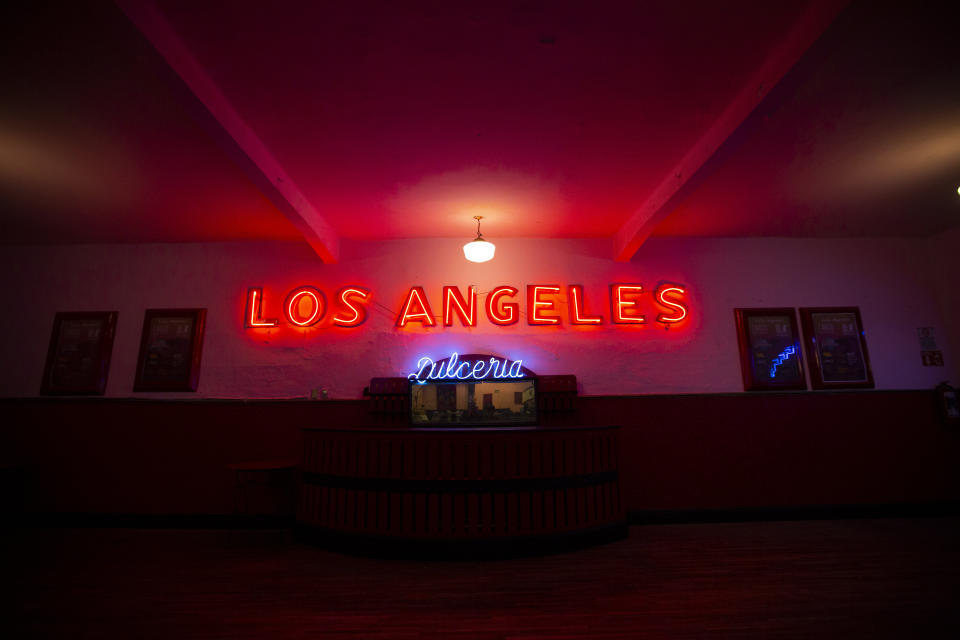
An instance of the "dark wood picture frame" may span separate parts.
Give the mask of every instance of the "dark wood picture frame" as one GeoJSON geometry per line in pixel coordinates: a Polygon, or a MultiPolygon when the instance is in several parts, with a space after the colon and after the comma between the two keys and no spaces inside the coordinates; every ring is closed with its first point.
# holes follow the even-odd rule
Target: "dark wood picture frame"
{"type": "Polygon", "coordinates": [[[938,385],[935,390],[937,395],[938,403],[938,407],[942,420],[945,425],[952,426],[960,425],[960,389],[955,388],[944,382],[938,385]]]}
{"type": "Polygon", "coordinates": [[[810,372],[811,384],[814,389],[854,389],[875,388],[859,307],[810,307],[800,309],[801,323],[807,350],[810,355],[810,372]],[[837,324],[842,324],[839,330],[833,329],[834,335],[825,335],[824,327],[837,324]],[[843,352],[825,351],[823,347],[832,347],[838,343],[843,352]],[[819,316],[833,316],[825,319],[819,316]]]}
{"type": "Polygon", "coordinates": [[[105,393],[115,334],[118,312],[56,312],[45,365],[40,395],[101,395],[105,393]]]}
{"type": "Polygon", "coordinates": [[[741,370],[745,391],[764,391],[807,390],[807,385],[804,371],[801,338],[794,308],[734,308],[737,331],[741,370]],[[769,328],[770,334],[764,333],[769,328]]]}
{"type": "Polygon", "coordinates": [[[206,308],[188,309],[146,309],[134,385],[134,392],[169,391],[196,391],[198,387],[206,313],[206,308]]]}

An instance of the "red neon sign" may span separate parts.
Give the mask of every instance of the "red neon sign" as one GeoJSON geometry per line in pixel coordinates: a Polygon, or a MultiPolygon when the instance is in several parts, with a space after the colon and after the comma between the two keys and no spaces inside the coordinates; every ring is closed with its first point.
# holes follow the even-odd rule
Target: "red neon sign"
{"type": "Polygon", "coordinates": [[[351,298],[360,298],[364,304],[370,299],[370,292],[365,289],[357,287],[347,287],[342,289],[338,293],[338,303],[347,309],[350,315],[346,317],[341,317],[339,313],[333,317],[333,323],[342,327],[356,327],[366,321],[366,311],[364,306],[356,306],[351,303],[351,298]]]}
{"type": "MultiPolygon", "coordinates": [[[[649,296],[641,283],[614,283],[609,286],[610,322],[617,325],[644,326],[647,321],[646,311],[654,310],[656,322],[668,327],[684,322],[689,316],[686,286],[668,283],[660,284],[649,296]]],[[[528,323],[533,326],[559,326],[566,322],[573,326],[597,326],[605,324],[604,316],[590,312],[583,285],[575,284],[565,286],[568,294],[565,302],[560,296],[563,286],[551,284],[527,285],[526,311],[528,323]],[[567,307],[564,315],[562,304],[567,307]]],[[[328,314],[327,298],[322,290],[310,285],[303,285],[290,290],[283,303],[282,312],[287,325],[304,329],[320,324],[328,314]]],[[[458,286],[443,286],[442,291],[442,327],[454,327],[456,316],[463,327],[476,327],[478,323],[478,293],[472,284],[465,293],[458,286]]],[[[337,292],[334,304],[336,309],[327,324],[337,327],[354,328],[364,323],[372,293],[363,287],[347,286],[337,292]]],[[[520,304],[515,300],[520,290],[508,285],[499,285],[485,294],[485,312],[490,324],[507,326],[519,322],[520,304]]],[[[396,326],[401,329],[414,322],[428,328],[438,325],[423,286],[414,286],[409,289],[396,320],[396,326]]],[[[249,287],[245,301],[244,327],[248,329],[274,328],[281,324],[276,317],[264,317],[264,295],[262,287],[249,287]]]]}
{"type": "Polygon", "coordinates": [[[453,314],[455,311],[464,326],[476,327],[477,323],[477,295],[474,287],[470,286],[468,290],[469,294],[469,302],[465,299],[457,286],[445,286],[443,289],[443,324],[448,327],[453,325],[453,314]]]}
{"type": "Polygon", "coordinates": [[[556,300],[543,300],[541,296],[548,295],[556,295],[560,293],[561,289],[558,285],[527,285],[527,308],[528,324],[533,325],[559,325],[561,321],[558,316],[548,315],[544,315],[544,312],[552,312],[556,311],[556,300]]]}
{"type": "Polygon", "coordinates": [[[680,322],[687,316],[687,308],[676,300],[672,301],[665,298],[668,294],[673,297],[682,296],[687,292],[684,288],[677,285],[671,285],[665,284],[658,287],[655,294],[655,298],[657,303],[673,311],[673,315],[669,316],[662,314],[657,315],[657,321],[662,323],[669,324],[680,322]]]}
{"type": "Polygon", "coordinates": [[[248,289],[244,319],[245,328],[254,328],[273,327],[278,324],[278,320],[274,318],[265,320],[262,316],[262,301],[263,297],[262,288],[258,287],[252,287],[248,289]]]}
{"type": "Polygon", "coordinates": [[[301,286],[291,291],[287,296],[284,306],[284,310],[287,321],[299,327],[309,327],[314,325],[322,319],[326,311],[326,300],[324,295],[320,290],[310,286],[301,286]],[[303,302],[308,302],[309,311],[303,312],[303,302]]]}
{"type": "Polygon", "coordinates": [[[576,325],[584,325],[601,324],[603,320],[602,316],[586,316],[584,309],[584,297],[582,285],[569,285],[568,289],[569,293],[569,301],[568,306],[570,323],[576,325]]]}
{"type": "Polygon", "coordinates": [[[400,329],[404,327],[410,322],[419,322],[424,326],[433,327],[436,323],[427,301],[427,297],[422,287],[417,286],[411,287],[404,303],[402,312],[398,317],[397,325],[400,329]]]}
{"type": "Polygon", "coordinates": [[[639,305],[638,298],[643,291],[643,286],[639,284],[611,284],[611,308],[612,322],[619,324],[642,324],[646,322],[645,315],[638,313],[639,305]]]}
{"type": "Polygon", "coordinates": [[[486,305],[487,316],[491,323],[501,326],[505,326],[515,324],[519,319],[519,304],[515,302],[500,302],[501,298],[507,297],[514,298],[518,293],[518,289],[510,286],[497,286],[487,294],[486,305]]]}

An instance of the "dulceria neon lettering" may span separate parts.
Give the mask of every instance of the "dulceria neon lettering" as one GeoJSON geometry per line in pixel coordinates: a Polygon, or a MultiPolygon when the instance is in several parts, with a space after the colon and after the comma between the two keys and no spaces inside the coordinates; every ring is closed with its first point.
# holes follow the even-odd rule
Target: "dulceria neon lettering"
{"type": "Polygon", "coordinates": [[[426,356],[419,358],[417,365],[417,371],[409,374],[408,379],[418,382],[425,382],[429,380],[473,380],[523,378],[525,374],[522,367],[522,359],[511,362],[507,359],[500,359],[492,357],[487,360],[459,360],[459,355],[455,352],[445,359],[436,361],[426,356]]]}
{"type": "MultiPolygon", "coordinates": [[[[475,328],[482,313],[492,325],[507,326],[519,323],[523,314],[527,324],[533,326],[596,326],[608,323],[624,326],[642,326],[651,321],[668,327],[683,322],[688,316],[687,288],[678,284],[662,283],[652,290],[639,283],[613,283],[608,286],[608,317],[600,312],[600,306],[590,302],[582,284],[527,284],[524,296],[519,289],[508,285],[495,286],[485,292],[478,292],[475,286],[468,286],[465,292],[457,286],[442,286],[440,314],[435,314],[427,292],[423,286],[410,286],[397,312],[395,326],[399,329],[414,327],[424,328],[461,326],[475,328]]],[[[262,287],[249,287],[245,301],[244,326],[248,329],[271,329],[282,324],[298,328],[325,326],[356,328],[366,320],[368,305],[373,297],[371,290],[355,285],[346,286],[338,290],[328,305],[326,294],[318,287],[304,284],[289,291],[281,304],[276,298],[269,301],[262,287]]]]}

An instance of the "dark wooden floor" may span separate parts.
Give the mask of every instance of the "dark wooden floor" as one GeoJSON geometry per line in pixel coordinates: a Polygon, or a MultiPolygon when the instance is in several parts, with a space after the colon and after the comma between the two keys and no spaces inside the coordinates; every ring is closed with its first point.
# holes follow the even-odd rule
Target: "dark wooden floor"
{"type": "Polygon", "coordinates": [[[421,562],[377,560],[344,556],[289,542],[280,531],[175,531],[112,529],[24,529],[4,535],[2,556],[5,588],[2,637],[107,638],[697,638],[713,635],[724,638],[907,638],[960,637],[960,518],[919,518],[652,526],[632,527],[628,541],[552,557],[490,562],[421,562]]]}

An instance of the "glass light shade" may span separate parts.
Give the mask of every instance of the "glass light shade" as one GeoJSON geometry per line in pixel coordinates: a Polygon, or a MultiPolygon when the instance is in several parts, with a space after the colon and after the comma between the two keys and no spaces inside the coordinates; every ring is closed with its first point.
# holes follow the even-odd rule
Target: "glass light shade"
{"type": "Polygon", "coordinates": [[[495,249],[495,245],[491,242],[485,240],[481,238],[476,239],[467,243],[463,247],[464,255],[468,261],[479,263],[485,262],[490,260],[494,257],[495,249]]]}

